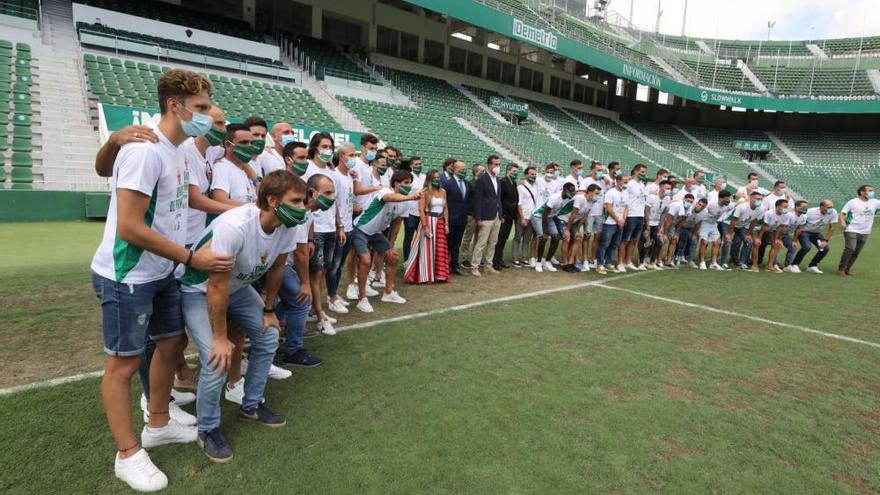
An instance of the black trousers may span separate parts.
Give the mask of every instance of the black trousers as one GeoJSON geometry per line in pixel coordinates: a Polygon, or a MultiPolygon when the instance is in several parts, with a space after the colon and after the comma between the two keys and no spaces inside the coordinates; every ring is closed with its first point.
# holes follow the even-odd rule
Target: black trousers
{"type": "Polygon", "coordinates": [[[420,217],[416,216],[406,216],[403,221],[404,232],[403,247],[403,259],[408,261],[411,248],[412,240],[420,222],[420,217]]]}
{"type": "Polygon", "coordinates": [[[510,236],[511,231],[518,218],[514,215],[507,215],[503,215],[498,237],[492,262],[493,266],[497,266],[501,264],[503,260],[504,249],[507,241],[510,236]]]}
{"type": "Polygon", "coordinates": [[[455,225],[457,226],[449,225],[449,232],[447,235],[447,242],[450,255],[449,259],[450,265],[450,270],[456,270],[459,266],[459,257],[461,244],[466,227],[466,225],[455,225]]]}

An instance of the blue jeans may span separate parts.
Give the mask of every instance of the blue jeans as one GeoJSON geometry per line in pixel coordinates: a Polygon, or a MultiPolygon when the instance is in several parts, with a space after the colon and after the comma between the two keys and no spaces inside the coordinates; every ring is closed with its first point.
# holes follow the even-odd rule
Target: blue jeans
{"type": "Polygon", "coordinates": [[[602,266],[613,263],[613,258],[620,241],[622,233],[622,229],[616,224],[603,224],[601,245],[597,255],[597,262],[598,266],[602,266]]]}
{"type": "Polygon", "coordinates": [[[692,260],[692,245],[695,245],[692,239],[693,231],[693,227],[681,227],[678,232],[678,242],[676,247],[675,256],[680,257],[687,256],[688,261],[692,260]]]}
{"type": "Polygon", "coordinates": [[[285,336],[286,334],[285,354],[292,354],[303,347],[303,338],[307,316],[310,309],[310,304],[302,304],[297,301],[301,288],[301,282],[293,267],[286,265],[282,282],[279,291],[280,303],[276,311],[278,318],[286,321],[285,336]]]}
{"type": "Polygon", "coordinates": [[[793,247],[791,234],[786,233],[781,235],[781,240],[783,244],[787,249],[785,260],[784,267],[791,265],[796,253],[793,247]]]}
{"type": "Polygon", "coordinates": [[[731,262],[734,264],[749,265],[751,261],[751,244],[745,241],[749,234],[748,227],[742,228],[734,228],[734,236],[731,245],[731,262]]]}
{"type": "Polygon", "coordinates": [[[309,262],[309,268],[310,272],[314,272],[322,270],[329,270],[333,263],[333,256],[335,251],[335,247],[338,246],[337,238],[335,232],[330,232],[322,233],[316,232],[314,236],[315,248],[314,252],[309,262]]]}
{"type": "Polygon", "coordinates": [[[809,264],[810,267],[816,267],[829,252],[829,247],[827,246],[823,249],[819,249],[819,243],[825,241],[824,237],[818,232],[801,232],[799,237],[800,249],[796,254],[792,264],[799,266],[811,248],[811,244],[815,245],[818,251],[809,264]]]}
{"type": "Polygon", "coordinates": [[[337,241],[333,255],[333,260],[325,275],[328,295],[332,296],[337,294],[338,287],[341,279],[343,267],[350,251],[352,244],[351,232],[346,232],[346,243],[340,247],[337,241]]]}
{"type": "Polygon", "coordinates": [[[726,238],[729,228],[729,223],[720,222],[717,224],[720,235],[720,239],[722,243],[719,259],[719,263],[723,265],[728,263],[730,255],[731,243],[726,240],[726,238]]]}
{"type": "Polygon", "coordinates": [[[645,225],[645,221],[644,217],[628,217],[625,222],[622,238],[622,241],[639,240],[645,225]]]}
{"type": "MultiPolygon", "coordinates": [[[[248,367],[245,375],[243,409],[251,409],[262,402],[270,368],[278,345],[279,334],[277,329],[269,328],[263,333],[263,300],[252,286],[246,286],[228,296],[227,318],[241,327],[248,337],[251,345],[248,357],[248,367]]],[[[201,292],[182,292],[184,318],[192,341],[197,347],[201,365],[197,393],[197,414],[198,430],[203,433],[220,427],[220,403],[225,374],[212,370],[208,364],[211,358],[213,331],[208,311],[206,294],[201,292]]]]}

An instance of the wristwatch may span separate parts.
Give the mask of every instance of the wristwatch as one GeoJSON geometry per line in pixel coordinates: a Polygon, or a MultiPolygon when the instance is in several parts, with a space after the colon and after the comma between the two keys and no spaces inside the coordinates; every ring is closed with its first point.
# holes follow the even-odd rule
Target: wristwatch
{"type": "Polygon", "coordinates": [[[271,307],[265,306],[263,310],[264,314],[274,313],[275,310],[274,307],[271,307]]]}

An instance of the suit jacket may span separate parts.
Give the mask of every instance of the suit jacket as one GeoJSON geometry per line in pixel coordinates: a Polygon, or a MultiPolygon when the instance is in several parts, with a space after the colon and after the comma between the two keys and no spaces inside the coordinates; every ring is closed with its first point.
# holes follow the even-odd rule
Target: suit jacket
{"type": "Polygon", "coordinates": [[[447,196],[448,219],[450,227],[467,225],[468,209],[468,204],[472,196],[472,186],[467,181],[463,181],[465,188],[465,197],[462,196],[457,180],[453,178],[442,183],[442,187],[446,190],[447,196]]]}
{"type": "Polygon", "coordinates": [[[502,212],[500,196],[501,186],[501,179],[497,178],[498,184],[498,192],[493,185],[491,176],[486,172],[477,179],[474,189],[474,217],[476,221],[486,221],[500,218],[502,212]]]}
{"type": "Polygon", "coordinates": [[[502,211],[505,216],[517,219],[518,217],[518,207],[519,198],[517,185],[509,177],[505,177],[499,180],[499,188],[502,211]]]}

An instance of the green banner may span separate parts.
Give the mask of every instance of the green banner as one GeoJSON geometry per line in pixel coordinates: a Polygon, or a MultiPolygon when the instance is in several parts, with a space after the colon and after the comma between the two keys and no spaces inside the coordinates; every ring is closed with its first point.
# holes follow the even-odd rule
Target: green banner
{"type": "Polygon", "coordinates": [[[715,105],[781,111],[817,113],[880,113],[880,100],[818,100],[768,97],[738,94],[701,88],[678,82],[643,67],[629,63],[606,52],[591,47],[569,38],[558,32],[550,32],[549,28],[536,26],[474,0],[405,0],[410,4],[429,9],[480,27],[554,52],[558,54],[685,99],[715,105]]]}
{"type": "Polygon", "coordinates": [[[528,118],[528,104],[508,98],[503,98],[495,96],[491,96],[489,102],[489,106],[504,113],[509,113],[521,118],[528,118]]]}
{"type": "MultiPolygon", "coordinates": [[[[130,125],[147,125],[152,126],[157,125],[160,117],[159,110],[154,108],[137,108],[103,104],[102,108],[107,130],[111,132],[130,125]]],[[[336,146],[344,142],[350,142],[359,148],[362,133],[353,131],[313,127],[291,123],[298,141],[308,142],[315,133],[326,132],[332,136],[336,146]]],[[[241,117],[230,116],[226,119],[231,123],[241,123],[245,119],[241,117]]],[[[274,123],[267,120],[267,124],[271,127],[274,123]]]]}
{"type": "Polygon", "coordinates": [[[757,151],[770,151],[772,147],[772,142],[761,141],[735,140],[733,147],[738,150],[757,151]]]}

